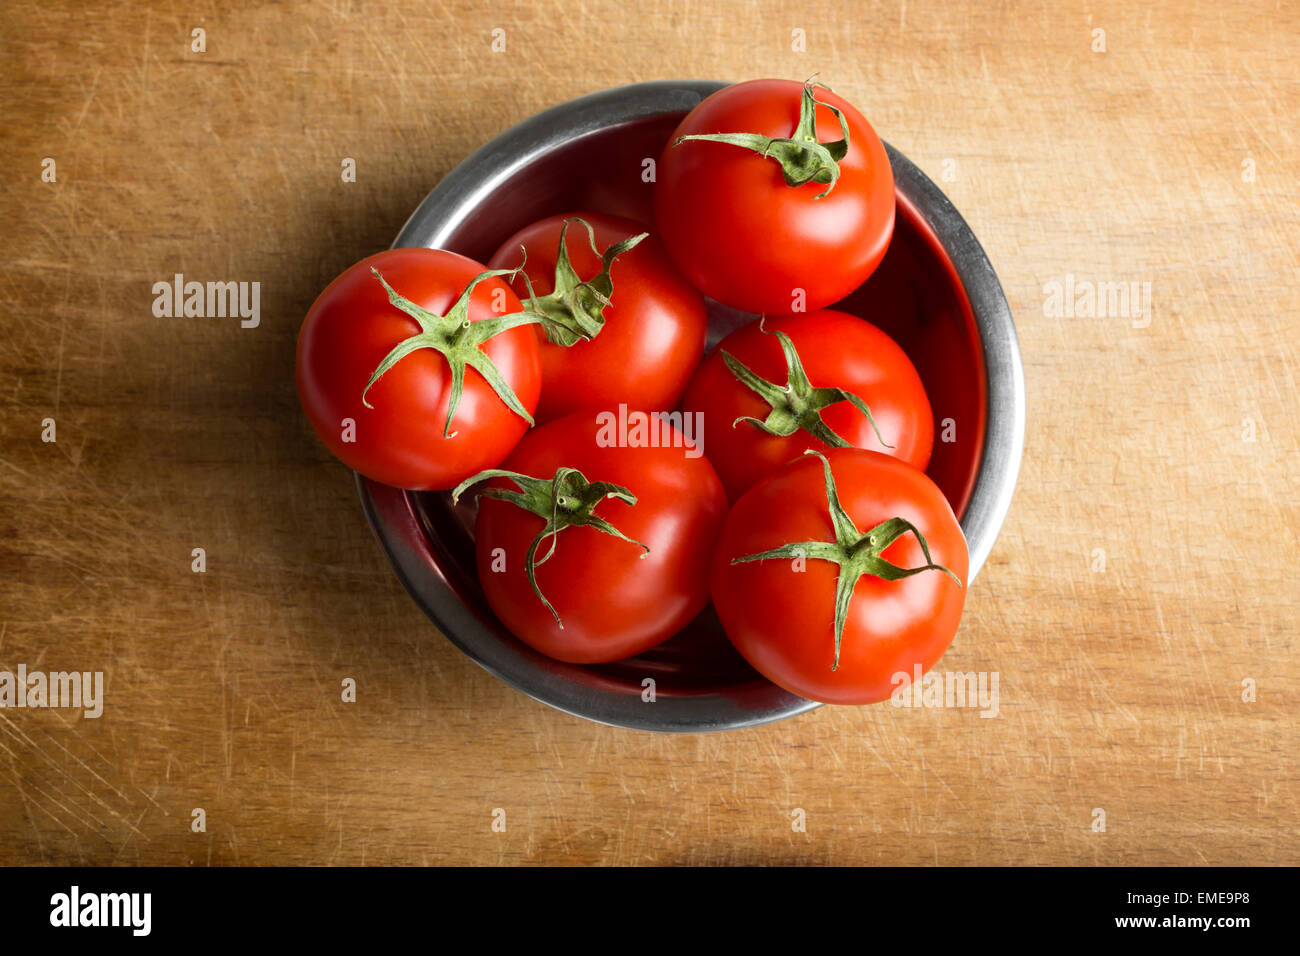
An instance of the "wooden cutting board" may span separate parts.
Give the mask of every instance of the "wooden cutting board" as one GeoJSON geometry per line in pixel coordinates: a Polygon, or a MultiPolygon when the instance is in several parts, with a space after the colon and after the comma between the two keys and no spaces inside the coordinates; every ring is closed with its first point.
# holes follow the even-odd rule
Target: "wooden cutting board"
{"type": "Polygon", "coordinates": [[[4,296],[0,357],[0,669],[104,671],[103,714],[0,708],[0,863],[946,863],[1297,863],[1297,530],[1297,119],[1299,15],[1295,6],[1233,2],[1016,5],[580,3],[564,17],[505,3],[291,3],[190,5],[185,12],[134,4],[89,14],[80,3],[12,2],[1,13],[4,296]],[[999,674],[998,716],[972,709],[828,708],[774,726],[716,736],[667,737],[595,726],[533,702],[484,672],[442,638],[400,587],[366,526],[349,473],[329,458],[300,415],[293,382],[296,331],[315,294],[349,263],[388,244],[419,199],[478,144],[542,108],[595,89],[655,78],[804,78],[814,73],[859,105],[880,132],[943,186],[986,247],[1017,318],[1030,400],[1025,460],[1012,510],[943,668],[999,674]],[[153,284],[175,276],[261,283],[260,322],[155,316],[153,284]],[[1090,283],[1138,283],[1143,313],[1087,315],[1053,306],[1054,295],[1090,283]],[[340,699],[344,679],[356,681],[356,703],[340,699]]]}

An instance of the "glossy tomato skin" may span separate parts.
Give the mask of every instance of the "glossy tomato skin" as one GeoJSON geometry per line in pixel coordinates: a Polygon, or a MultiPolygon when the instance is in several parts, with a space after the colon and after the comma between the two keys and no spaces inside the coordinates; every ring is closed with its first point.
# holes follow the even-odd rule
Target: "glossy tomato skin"
{"type": "MultiPolygon", "coordinates": [[[[396,487],[417,490],[448,489],[474,473],[501,462],[523,435],[529,424],[508,408],[475,369],[466,368],[462,399],[451,424],[451,437],[442,437],[450,396],[451,373],[446,360],[434,349],[420,349],[403,358],[372,385],[366,397],[372,408],[362,404],[362,393],[373,371],[396,344],[421,330],[416,321],[391,304],[381,283],[369,271],[375,267],[398,293],[433,313],[445,315],[468,284],[486,267],[464,257],[441,250],[407,248],[384,251],[360,261],[338,276],[314,302],[300,331],[297,349],[297,382],[300,401],[315,431],[334,455],[364,476],[396,487]],[[345,419],[354,421],[353,441],[344,441],[345,419]]],[[[530,414],[535,410],[540,393],[541,367],[533,328],[524,325],[490,338],[483,347],[530,414]]],[[[500,278],[479,282],[470,298],[470,322],[523,310],[516,296],[500,278]]]]}
{"type": "MultiPolygon", "coordinates": [[[[892,170],[882,142],[865,118],[845,100],[823,88],[816,89],[817,99],[842,108],[849,123],[850,142],[837,183],[828,195],[815,199],[827,187],[813,182],[795,187],[786,185],[779,163],[745,148],[716,142],[690,141],[673,145],[678,137],[691,134],[754,133],[775,138],[790,138],[798,121],[803,84],[785,80],[757,80],[729,86],[708,97],[682,120],[660,158],[655,189],[656,222],[663,242],[677,266],[698,289],[722,303],[752,313],[780,314],[820,309],[851,293],[871,275],[887,250],[896,216],[892,170]],[[806,299],[799,303],[796,290],[802,290],[806,299]]],[[[818,140],[824,143],[842,139],[839,125],[830,109],[816,108],[818,140]]]]}
{"type": "Polygon", "coordinates": [[[688,387],[681,406],[686,413],[703,413],[703,446],[733,501],[758,480],[810,448],[824,452],[829,446],[802,429],[786,437],[768,434],[747,421],[732,425],[739,416],[764,420],[772,407],[734,376],[720,354],[724,350],[770,382],[786,383],[787,365],[774,329],[790,336],[813,387],[840,387],[864,399],[890,448],[883,446],[865,415],[847,401],[828,406],[822,413],[823,422],[852,446],[885,452],[923,471],[928,464],[933,445],[934,426],[931,407],[921,378],[902,348],[880,329],[857,317],[829,309],[807,314],[765,319],[761,330],[757,320],[727,335],[702,363],[688,387]]]}
{"type": "MultiPolygon", "coordinates": [[[[632,408],[674,409],[704,351],[708,320],[703,299],[677,269],[653,234],[617,258],[611,270],[612,302],[604,310],[605,325],[593,339],[566,347],[549,343],[540,326],[535,329],[541,355],[543,385],[538,411],[539,423],[582,409],[616,409],[621,402],[632,408]]],[[[565,221],[577,217],[592,225],[599,251],[648,230],[633,220],[584,211],[549,217],[525,227],[501,245],[488,264],[493,268],[516,268],[521,262],[520,246],[528,251],[524,270],[537,296],[553,292],[559,237],[565,221]]],[[[571,265],[584,282],[601,272],[601,257],[593,252],[587,231],[575,223],[565,235],[571,265]]],[[[522,276],[513,282],[514,291],[526,302],[527,288],[522,276]]]]}
{"type": "MultiPolygon", "coordinates": [[[[608,498],[594,510],[627,536],[648,545],[649,551],[588,526],[566,527],[555,539],[555,554],[535,569],[538,585],[564,621],[562,630],[530,587],[524,569],[529,544],[545,524],[542,518],[506,502],[481,496],[475,530],[478,576],[489,604],[509,630],[530,646],[558,660],[579,663],[601,663],[633,656],[669,638],[695,617],[709,601],[708,565],[726,513],[725,493],[706,457],[689,457],[682,447],[604,447],[601,440],[601,424],[595,413],[579,412],[537,427],[524,438],[502,467],[529,476],[551,478],[559,466],[575,467],[590,481],[609,481],[629,489],[638,499],[635,505],[608,498]],[[505,570],[494,570],[494,558],[504,553],[505,570]]],[[[515,488],[511,482],[495,478],[496,487],[515,488]]]]}
{"type": "MultiPolygon", "coordinates": [[[[941,571],[926,571],[891,583],[866,574],[857,582],[844,628],[839,667],[834,671],[834,605],[838,565],[808,558],[801,572],[790,559],[772,559],[735,565],[730,560],[799,541],[835,540],[823,482],[822,462],[813,455],[785,465],[749,490],[732,508],[713,560],[711,578],[714,603],[728,637],[753,667],[773,682],[802,697],[834,704],[867,704],[886,700],[902,682],[895,675],[906,674],[909,682],[918,663],[927,672],[948,648],[960,622],[969,568],[967,546],[959,525],[941,491],[922,473],[889,456],[857,448],[827,451],[842,505],[862,533],[895,516],[911,521],[927,539],[934,562],[951,570],[962,581],[962,588],[941,571]]],[[[884,551],[883,558],[906,569],[926,564],[916,537],[907,533],[884,551]]]]}

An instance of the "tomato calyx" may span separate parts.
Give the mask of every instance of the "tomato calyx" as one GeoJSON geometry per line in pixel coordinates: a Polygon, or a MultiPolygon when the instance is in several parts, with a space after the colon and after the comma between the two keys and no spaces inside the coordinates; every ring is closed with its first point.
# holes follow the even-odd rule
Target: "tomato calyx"
{"type": "Polygon", "coordinates": [[[600,332],[604,324],[604,309],[611,304],[613,285],[610,273],[614,261],[649,236],[648,231],[610,245],[603,253],[597,247],[593,227],[583,219],[575,217],[565,221],[561,229],[557,253],[553,292],[543,296],[535,295],[526,274],[524,280],[529,292],[529,308],[545,317],[542,327],[550,343],[562,346],[571,346],[581,340],[590,340],[600,332]],[[602,270],[589,280],[583,281],[572,266],[567,250],[566,239],[567,229],[576,222],[586,229],[592,251],[601,258],[602,270]]]}
{"type": "Polygon", "coordinates": [[[952,571],[934,563],[925,538],[913,524],[900,517],[890,518],[862,534],[841,505],[829,462],[820,452],[810,449],[805,454],[815,455],[822,460],[828,505],[836,538],[835,542],[819,541],[794,542],[764,552],[732,559],[731,565],[777,558],[826,560],[839,565],[841,570],[836,582],[833,671],[838,669],[844,627],[849,606],[857,583],[863,575],[869,574],[887,581],[898,580],[929,570],[946,572],[961,588],[962,583],[952,571]],[[914,568],[902,568],[883,558],[881,553],[907,532],[914,534],[928,563],[914,568]]]}
{"type": "Polygon", "coordinates": [[[366,400],[366,395],[375,382],[403,358],[420,349],[429,348],[439,352],[447,362],[452,376],[450,400],[442,437],[452,437],[450,426],[462,398],[466,366],[475,369],[509,409],[533,425],[533,419],[494,363],[480,347],[492,337],[519,326],[544,322],[545,316],[529,310],[492,317],[471,323],[468,316],[471,293],[479,283],[493,277],[504,276],[512,278],[523,268],[522,263],[518,268],[507,270],[486,270],[471,280],[445,315],[438,315],[414,303],[393,289],[376,268],[370,270],[385,288],[391,304],[412,318],[420,325],[421,331],[399,342],[377,366],[362,392],[362,403],[368,408],[375,407],[366,400]]]}
{"type": "Polygon", "coordinates": [[[603,481],[590,482],[577,468],[559,467],[552,479],[542,479],[502,469],[487,469],[465,480],[451,492],[454,505],[466,489],[479,482],[495,478],[505,478],[514,482],[519,490],[491,487],[482,490],[479,495],[506,501],[543,518],[547,522],[531,543],[526,555],[526,574],[534,592],[550,612],[561,630],[564,626],[559,615],[538,586],[535,575],[536,568],[551,558],[555,552],[557,535],[568,526],[588,526],[643,548],[642,558],[651,551],[648,546],[625,535],[605,519],[594,513],[596,506],[607,498],[613,498],[634,506],[638,500],[626,487],[603,481]],[[549,537],[549,550],[540,558],[536,558],[540,544],[549,537]]]}
{"type": "Polygon", "coordinates": [[[851,447],[849,443],[828,426],[821,416],[822,410],[841,401],[848,401],[865,415],[883,446],[893,448],[883,437],[866,402],[855,394],[838,387],[813,387],[805,371],[798,352],[789,336],[779,330],[766,330],[760,318],[760,331],[777,336],[783,351],[787,367],[787,382],[783,387],[765,379],[723,349],[722,358],[727,367],[738,380],[770,405],[771,410],[764,421],[746,416],[738,417],[733,423],[733,428],[744,421],[774,436],[787,437],[802,429],[831,447],[851,447]]]}
{"type": "Polygon", "coordinates": [[[778,163],[787,186],[795,187],[814,182],[828,187],[814,199],[821,199],[832,191],[840,175],[839,163],[847,154],[849,146],[849,127],[841,109],[815,98],[813,91],[817,86],[830,90],[822,84],[815,84],[809,79],[803,86],[799,118],[793,133],[789,138],[774,138],[752,133],[695,134],[679,137],[672,143],[675,147],[686,141],[708,141],[724,143],[751,150],[778,163]],[[816,129],[816,108],[819,104],[833,112],[841,127],[842,139],[823,143],[818,140],[816,129]]]}

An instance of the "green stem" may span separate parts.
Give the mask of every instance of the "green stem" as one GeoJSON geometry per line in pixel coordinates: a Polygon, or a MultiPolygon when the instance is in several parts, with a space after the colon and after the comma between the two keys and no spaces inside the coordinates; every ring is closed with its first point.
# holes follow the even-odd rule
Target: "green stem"
{"type": "Polygon", "coordinates": [[[929,570],[946,572],[961,588],[962,583],[950,569],[934,563],[925,538],[915,526],[901,517],[894,517],[877,525],[863,535],[842,507],[828,460],[819,452],[810,449],[804,453],[815,455],[822,461],[826,494],[836,540],[794,542],[763,552],[733,559],[731,565],[775,558],[791,559],[806,558],[836,563],[841,569],[836,583],[833,670],[838,668],[844,627],[849,606],[858,580],[867,573],[887,581],[898,580],[929,570]],[[908,531],[913,533],[920,545],[927,564],[913,568],[902,568],[884,559],[880,554],[908,531]]]}
{"type": "Polygon", "coordinates": [[[813,84],[810,78],[803,86],[799,118],[793,134],[787,138],[774,138],[751,133],[694,134],[680,137],[673,142],[674,147],[685,141],[707,141],[724,143],[751,150],[778,163],[787,186],[796,187],[812,182],[825,185],[826,189],[814,198],[821,199],[832,191],[840,175],[839,163],[846,156],[849,146],[849,128],[841,109],[815,98],[813,91],[818,86],[830,90],[822,84],[813,84]],[[842,139],[823,143],[817,139],[816,109],[819,105],[831,110],[840,124],[842,139]]]}
{"type": "Polygon", "coordinates": [[[543,296],[535,295],[526,276],[525,281],[529,288],[529,308],[547,317],[542,324],[548,341],[555,345],[570,346],[581,340],[589,340],[600,332],[604,324],[604,309],[610,305],[613,292],[611,268],[617,258],[637,245],[650,234],[644,232],[611,245],[603,253],[597,248],[593,227],[583,219],[576,217],[565,221],[560,233],[553,292],[543,296]],[[576,222],[586,229],[591,249],[601,260],[601,271],[589,280],[582,281],[570,262],[566,241],[567,229],[576,222]]]}
{"type": "Polygon", "coordinates": [[[475,369],[510,410],[532,425],[533,419],[497,367],[481,348],[488,340],[508,330],[524,325],[546,322],[546,316],[534,311],[526,310],[471,322],[468,315],[471,294],[479,283],[490,278],[504,276],[512,278],[523,269],[522,263],[517,269],[484,271],[471,280],[445,315],[436,315],[401,295],[372,266],[371,271],[387,292],[390,303],[415,320],[422,330],[400,342],[380,361],[363,390],[362,401],[366,408],[373,408],[366,397],[374,383],[406,356],[425,347],[437,351],[446,359],[452,378],[450,400],[442,437],[453,437],[449,427],[461,401],[466,366],[475,369]]]}
{"type": "Polygon", "coordinates": [[[866,402],[857,395],[839,387],[816,388],[812,385],[804,369],[798,352],[789,336],[779,330],[766,331],[761,318],[759,325],[760,331],[778,337],[787,367],[787,383],[782,386],[766,380],[725,350],[721,351],[723,362],[736,378],[770,406],[770,411],[764,420],[742,416],[733,421],[733,427],[744,421],[774,436],[786,437],[801,429],[831,447],[851,447],[850,443],[829,427],[821,416],[825,408],[842,401],[847,401],[864,414],[882,445],[887,448],[896,447],[885,441],[866,402]]]}
{"type": "Polygon", "coordinates": [[[543,518],[546,523],[531,543],[525,558],[526,573],[532,589],[562,629],[564,625],[559,615],[540,589],[535,576],[536,568],[550,559],[555,552],[557,535],[567,527],[587,526],[643,548],[642,558],[651,550],[644,544],[628,537],[593,511],[599,503],[611,497],[634,506],[638,499],[625,487],[605,481],[590,482],[576,469],[560,466],[552,479],[541,479],[502,469],[488,469],[468,478],[452,491],[452,502],[456,503],[465,490],[476,483],[495,478],[510,479],[519,489],[488,487],[480,491],[480,496],[503,500],[543,518]],[[539,560],[536,552],[547,537],[549,548],[539,560]]]}

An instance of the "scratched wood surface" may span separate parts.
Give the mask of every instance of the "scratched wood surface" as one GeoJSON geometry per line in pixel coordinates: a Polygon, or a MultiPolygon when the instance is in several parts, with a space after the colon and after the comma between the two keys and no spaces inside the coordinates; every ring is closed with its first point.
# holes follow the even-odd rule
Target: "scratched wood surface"
{"type": "Polygon", "coordinates": [[[303,2],[110,7],[10,1],[0,11],[4,258],[0,377],[0,670],[103,670],[108,680],[102,718],[67,710],[0,709],[0,863],[186,864],[361,863],[1294,863],[1298,861],[1297,471],[1297,70],[1300,18],[1295,5],[1240,2],[1039,4],[581,3],[558,20],[527,4],[303,2]],[[943,668],[1000,674],[1000,711],[826,708],[782,724],[719,736],[669,737],[597,727],[532,702],[481,670],[443,639],[402,590],[366,526],[349,473],[330,459],[301,416],[292,382],[296,330],[315,293],[349,262],[385,246],[426,191],[481,142],[544,107],[599,88],[650,78],[804,77],[818,71],[947,191],[987,248],[1017,318],[1030,399],[1026,454],[1013,508],[943,668]],[[261,321],[155,318],[151,285],[179,272],[190,278],[261,282],[261,321]],[[1044,303],[1067,281],[1151,283],[1147,316],[1059,317],[1044,303]],[[357,703],[340,701],[343,678],[357,680],[357,703]],[[356,183],[341,181],[342,158],[356,159],[356,183]],[[206,549],[207,572],[191,571],[193,548],[206,549]],[[506,832],[492,832],[493,808],[506,810],[506,832]]]}

